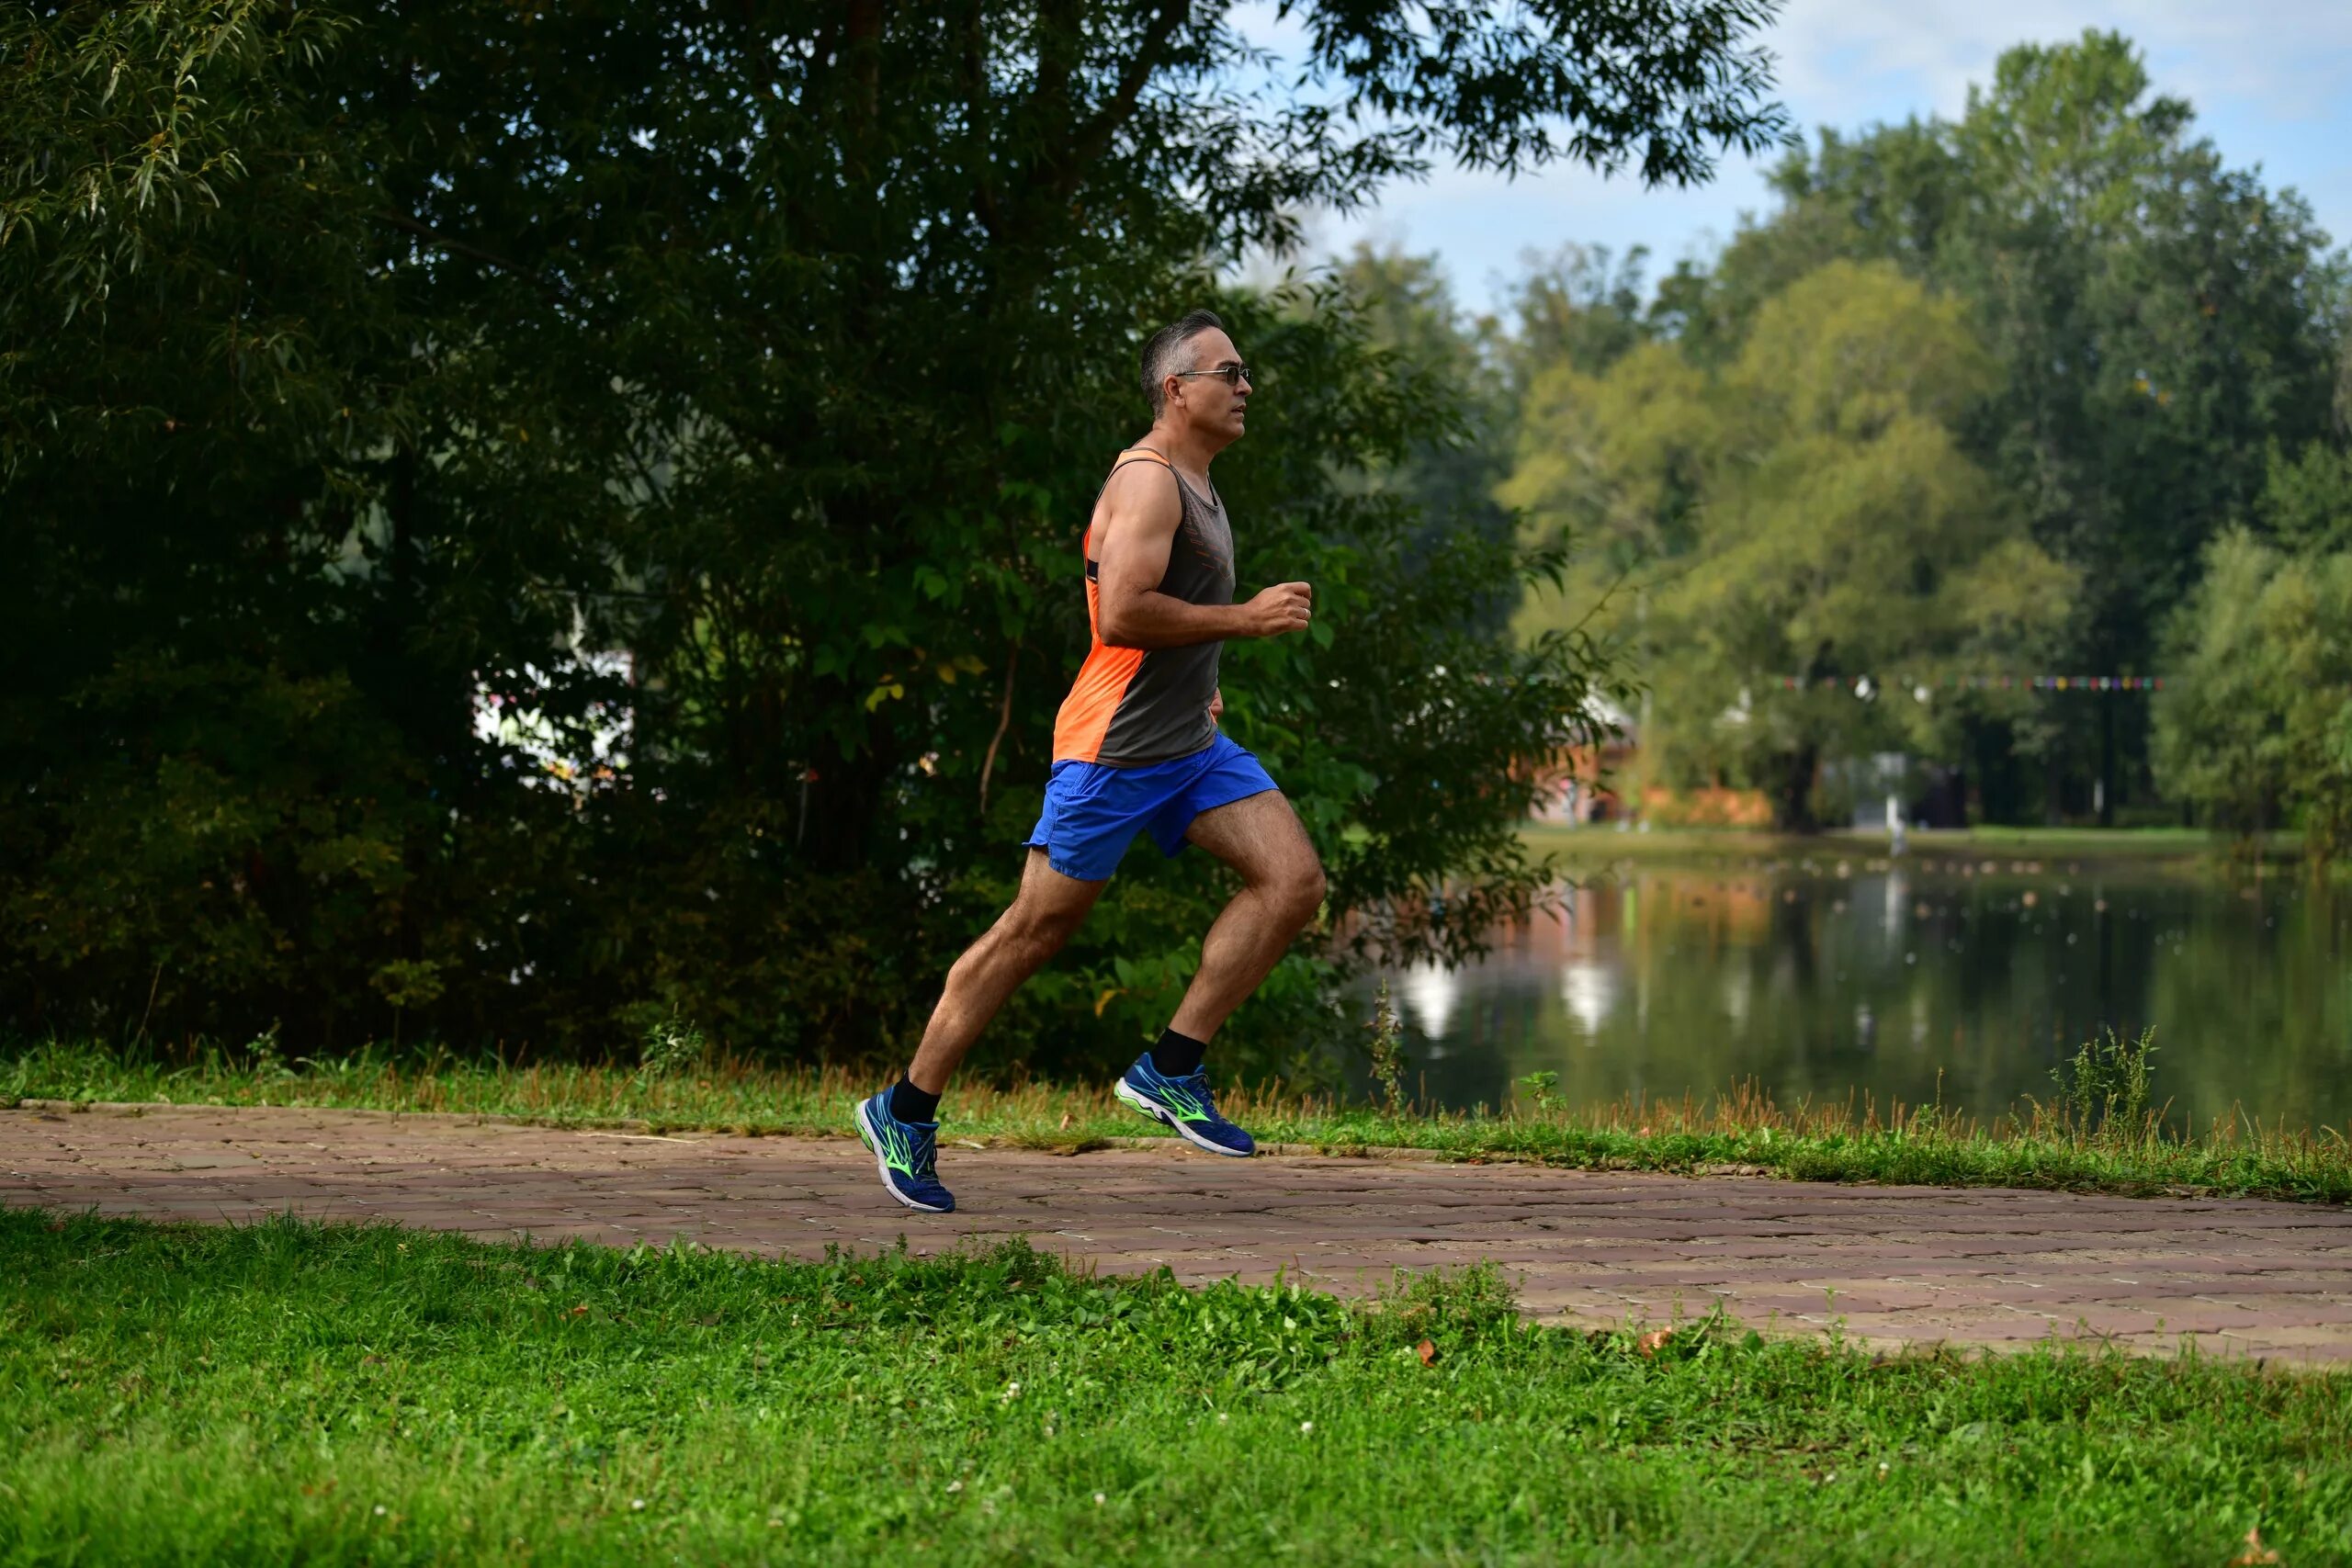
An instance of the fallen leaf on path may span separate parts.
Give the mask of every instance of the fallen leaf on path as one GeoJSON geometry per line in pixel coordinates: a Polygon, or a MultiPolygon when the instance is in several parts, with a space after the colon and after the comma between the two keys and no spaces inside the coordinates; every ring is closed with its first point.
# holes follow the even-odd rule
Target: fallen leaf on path
{"type": "Polygon", "coordinates": [[[2238,1556],[2231,1560],[2231,1568],[2260,1568],[2264,1565],[2279,1563],[2279,1552],[2262,1544],[2257,1526],[2249,1529],[2245,1539],[2247,1549],[2238,1556]]]}
{"type": "Polygon", "coordinates": [[[1433,1365],[1437,1358],[1437,1349],[1431,1339],[1424,1338],[1416,1346],[1416,1352],[1422,1365],[1426,1367],[1433,1365]]]}
{"type": "Polygon", "coordinates": [[[1644,1357],[1653,1357],[1670,1341],[1676,1331],[1670,1327],[1653,1330],[1639,1337],[1635,1342],[1635,1350],[1644,1357]]]}

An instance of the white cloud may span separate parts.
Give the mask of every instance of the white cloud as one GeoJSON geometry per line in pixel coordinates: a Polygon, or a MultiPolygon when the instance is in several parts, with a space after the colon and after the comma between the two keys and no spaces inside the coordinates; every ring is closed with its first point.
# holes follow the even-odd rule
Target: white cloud
{"type": "Polygon", "coordinates": [[[2140,0],[2132,5],[2090,0],[1915,0],[1895,7],[1878,0],[1793,0],[1772,32],[1771,45],[1781,57],[1782,90],[1811,119],[1838,123],[1878,114],[1889,76],[1909,83],[1916,109],[1951,115],[1963,107],[1968,85],[1985,80],[1998,53],[2016,43],[2070,41],[2087,28],[2120,31],[2144,49],[2160,87],[2203,104],[2219,96],[2261,102],[2278,118],[2324,117],[2339,107],[2352,49],[2352,7],[2338,0],[2271,0],[2256,5],[2215,6],[2205,0],[2140,0]]]}
{"type": "MultiPolygon", "coordinates": [[[[2352,238],[2352,6],[2347,0],[2256,0],[2229,6],[2188,0],[1792,0],[1765,41],[1779,59],[1780,96],[1806,134],[1824,124],[1846,129],[1963,109],[1970,85],[1988,83],[1998,54],[2018,42],[2064,43],[2091,28],[2120,31],[2143,50],[2156,90],[2188,97],[2229,164],[2261,166],[2269,184],[2299,187],[2338,239],[2352,238]]],[[[1377,210],[1351,220],[1326,220],[1317,226],[1321,249],[1342,252],[1361,238],[1440,252],[1465,301],[1484,307],[1497,299],[1496,281],[1518,274],[1520,254],[1572,240],[1607,244],[1618,252],[1646,243],[1661,265],[1713,246],[1735,230],[1741,213],[1770,209],[1765,161],[1726,160],[1713,185],[1693,191],[1645,190],[1637,181],[1559,166],[1513,182],[1445,166],[1425,182],[1391,186],[1377,210]]],[[[1252,35],[1275,47],[1295,42],[1295,31],[1253,24],[1252,35]]],[[[1272,14],[1261,0],[1246,9],[1272,14]]]]}

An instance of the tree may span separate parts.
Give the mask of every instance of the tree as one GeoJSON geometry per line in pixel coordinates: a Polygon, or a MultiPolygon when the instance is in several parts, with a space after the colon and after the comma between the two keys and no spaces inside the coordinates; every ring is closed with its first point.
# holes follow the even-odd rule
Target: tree
{"type": "MultiPolygon", "coordinates": [[[[2307,205],[2291,191],[2272,191],[2195,134],[2188,104],[2154,92],[2140,56],[2120,35],[2089,31],[2073,44],[2010,49],[1957,120],[1914,120],[1850,136],[1825,130],[1813,150],[1792,153],[1774,176],[1781,208],[1738,235],[1713,267],[1686,266],[1662,287],[1657,318],[1701,364],[1735,358],[1764,302],[1833,258],[1886,261],[1966,303],[1971,327],[2000,367],[1997,384],[1963,433],[1967,448],[2029,520],[2035,540],[2077,572],[2082,588],[2059,653],[2063,667],[2126,673],[2153,671],[2158,626],[2192,583],[2203,545],[2249,512],[2264,484],[2267,443],[2296,452],[2325,432],[2342,361],[2344,279],[2307,205]]],[[[2134,708],[2103,702],[2094,762],[2110,814],[2143,744],[2134,708]]]]}
{"type": "Polygon", "coordinates": [[[1619,262],[1608,247],[1568,243],[1548,255],[1528,253],[1529,269],[1512,289],[1509,307],[1516,328],[1503,349],[1514,386],[1523,393],[1533,376],[1547,367],[1566,364],[1587,374],[1602,374],[1619,358],[1653,335],[1654,329],[1644,310],[1647,250],[1637,246],[1619,262]]]}
{"type": "MultiPolygon", "coordinates": [[[[1663,728],[1643,738],[1693,772],[1728,772],[1770,791],[1781,827],[1814,827],[1814,783],[1822,759],[1894,744],[1933,745],[1951,709],[1999,702],[1997,693],[1961,694],[1937,683],[2043,638],[2063,623],[2073,575],[2033,545],[1957,434],[1996,380],[1956,300],[1934,297],[1888,265],[1834,262],[1762,304],[1736,360],[1712,377],[1662,344],[1628,355],[1604,378],[1555,385],[1523,432],[1521,466],[1504,492],[1542,527],[1561,516],[1592,546],[1586,594],[1606,576],[1638,585],[1663,728]],[[1902,674],[1899,692],[1855,685],[1902,674]]],[[[1525,624],[1579,612],[1571,601],[1530,607],[1525,624]]],[[[1613,596],[1613,628],[1626,635],[1626,591],[1613,596]]]]}
{"type": "MultiPolygon", "coordinates": [[[[1042,776],[1052,700],[1082,637],[1070,571],[1086,500],[1139,415],[1125,365],[1140,333],[1204,296],[1220,260],[1288,237],[1301,205],[1358,206],[1436,157],[1512,170],[1563,156],[1679,181],[1781,133],[1751,35],[1766,0],[1673,0],[1520,8],[1313,4],[1298,87],[1255,55],[1218,4],[491,4],[338,11],[277,0],[15,7],[0,25],[0,506],[21,524],[0,821],[0,986],[13,1017],[64,1027],[377,1032],[397,1012],[452,1036],[609,1043],[635,1019],[684,1007],[744,1045],[868,1052],[914,1027],[948,948],[1002,891],[1042,776]],[[476,729],[481,689],[539,715],[561,751],[626,713],[629,765],[616,777],[518,788],[517,754],[476,729]],[[198,969],[174,945],[191,926],[248,934],[198,969]],[[106,801],[143,802],[137,831],[109,829],[106,801]]],[[[1398,569],[1410,506],[1332,479],[1400,460],[1446,400],[1424,375],[1374,350],[1335,299],[1227,299],[1265,380],[1253,439],[1219,479],[1246,525],[1245,570],[1316,579],[1337,643],[1236,650],[1230,723],[1275,763],[1331,855],[1340,909],[1462,878],[1471,910],[1524,897],[1534,873],[1510,852],[1510,757],[1556,743],[1591,671],[1568,643],[1517,650],[1466,627],[1515,562],[1473,539],[1432,572],[1398,569]],[[1383,764],[1429,769],[1425,795],[1382,788],[1383,764]]],[[[1105,1031],[1134,1031],[1180,976],[1212,881],[1182,862],[1123,885],[1040,1009],[1084,999],[1105,1031]]],[[[1312,1015],[1326,972],[1302,955],[1261,1021],[1312,1015]]],[[[1454,953],[1469,936],[1425,919],[1406,940],[1454,953]]]]}
{"type": "Polygon", "coordinates": [[[2294,555],[2265,544],[2245,530],[2232,530],[2210,547],[2203,580],[2168,627],[2174,678],[2161,694],[2156,710],[2157,762],[2166,788],[2202,811],[2213,824],[2249,837],[2288,825],[2301,825],[2311,861],[2323,865],[2352,849],[2352,552],[2294,555]]]}
{"type": "Polygon", "coordinates": [[[2267,476],[2257,513],[2268,535],[2292,552],[2319,555],[2352,549],[2352,450],[2315,441],[2291,460],[2274,444],[2267,456],[2267,476]]]}
{"type": "MultiPolygon", "coordinates": [[[[1514,536],[1513,521],[1492,496],[1510,459],[1511,402],[1494,349],[1497,333],[1492,321],[1465,321],[1435,256],[1412,256],[1362,245],[1337,271],[1335,280],[1363,315],[1369,343],[1444,389],[1441,395],[1453,416],[1430,421],[1400,462],[1351,476],[1351,481],[1393,494],[1419,513],[1422,521],[1408,548],[1408,565],[1417,569],[1437,552],[1451,548],[1464,529],[1485,541],[1507,545],[1514,536]]],[[[1519,581],[1506,577],[1493,582],[1474,619],[1489,632],[1501,629],[1518,600],[1519,581]]]]}

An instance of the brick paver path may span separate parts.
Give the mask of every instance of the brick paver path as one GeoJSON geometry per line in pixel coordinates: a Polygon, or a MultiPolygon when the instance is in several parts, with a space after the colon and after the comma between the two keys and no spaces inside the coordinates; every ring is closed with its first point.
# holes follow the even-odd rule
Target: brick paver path
{"type": "Polygon", "coordinates": [[[246,1221],[275,1212],[456,1229],[481,1236],[665,1244],[674,1237],[771,1255],[819,1256],[829,1242],[870,1251],[905,1238],[918,1253],[1025,1231],[1037,1245],[1116,1273],[1170,1267],[1185,1281],[1290,1276],[1345,1292],[1385,1281],[1392,1270],[1494,1261],[1516,1275],[1530,1313],[1590,1324],[1702,1314],[1716,1301],[1756,1326],[1810,1333],[1842,1318],[1847,1335],[1868,1341],[2012,1346],[2051,1335],[2102,1337],[2136,1348],[2171,1350],[2192,1335],[2207,1350],[2352,1363],[2352,1212],[2246,1200],[2132,1200],[2024,1190],[1910,1189],[1351,1158],[1219,1159],[1168,1145],[1072,1156],[949,1147],[944,1170],[964,1208],[948,1218],[911,1214],[883,1198],[869,1158],[855,1142],[576,1132],[469,1118],[337,1111],[153,1107],[128,1111],[0,1110],[0,1202],[198,1221],[246,1221]]]}

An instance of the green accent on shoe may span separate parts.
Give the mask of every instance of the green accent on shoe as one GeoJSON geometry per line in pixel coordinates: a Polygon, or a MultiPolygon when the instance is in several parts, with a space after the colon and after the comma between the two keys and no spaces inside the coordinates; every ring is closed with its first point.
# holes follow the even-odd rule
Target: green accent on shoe
{"type": "Polygon", "coordinates": [[[888,1166],[910,1177],[917,1175],[912,1161],[912,1149],[910,1142],[895,1124],[887,1124],[876,1132],[872,1130],[868,1119],[862,1115],[857,1119],[861,1131],[868,1134],[867,1141],[888,1166]]]}
{"type": "Polygon", "coordinates": [[[1174,1112],[1179,1119],[1191,1122],[1206,1122],[1213,1113],[1194,1096],[1164,1077],[1155,1089],[1164,1106],[1174,1112]]]}

